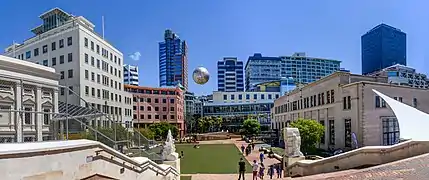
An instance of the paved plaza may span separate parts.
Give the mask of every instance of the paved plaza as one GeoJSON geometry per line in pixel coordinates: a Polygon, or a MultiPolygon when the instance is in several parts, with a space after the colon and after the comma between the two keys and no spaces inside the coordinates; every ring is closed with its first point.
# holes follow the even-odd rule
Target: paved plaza
{"type": "MultiPolygon", "coordinates": [[[[349,170],[337,172],[327,173],[303,177],[297,178],[280,178],[283,180],[320,180],[324,179],[331,180],[360,180],[364,179],[379,180],[399,180],[397,179],[405,180],[409,179],[412,180],[427,179],[429,176],[429,154],[422,155],[402,160],[382,165],[359,170],[349,170]]],[[[238,180],[238,174],[188,174],[190,175],[181,174],[185,176],[192,176],[192,180],[238,180]]],[[[248,145],[246,143],[237,139],[233,139],[231,140],[204,141],[200,144],[234,144],[239,150],[242,144],[248,145]]],[[[246,156],[246,160],[250,163],[254,160],[259,161],[259,152],[257,148],[254,149],[249,156],[246,156]]],[[[267,158],[263,161],[266,166],[273,164],[280,163],[276,160],[267,158]]],[[[253,176],[249,173],[245,175],[245,179],[251,180],[253,176]]],[[[270,179],[266,175],[264,179],[270,179]]]]}

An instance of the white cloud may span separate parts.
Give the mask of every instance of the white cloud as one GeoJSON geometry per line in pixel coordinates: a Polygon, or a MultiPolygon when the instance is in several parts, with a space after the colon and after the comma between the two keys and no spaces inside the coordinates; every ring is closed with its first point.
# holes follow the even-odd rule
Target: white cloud
{"type": "Polygon", "coordinates": [[[135,61],[136,61],[140,60],[141,54],[141,53],[137,51],[138,52],[136,52],[132,54],[128,56],[135,61]]]}

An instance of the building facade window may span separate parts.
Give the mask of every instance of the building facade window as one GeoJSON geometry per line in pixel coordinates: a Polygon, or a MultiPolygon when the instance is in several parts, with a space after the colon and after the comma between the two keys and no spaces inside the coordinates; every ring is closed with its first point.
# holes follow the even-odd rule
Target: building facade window
{"type": "Polygon", "coordinates": [[[67,40],[67,45],[70,46],[72,45],[72,37],[68,37],[67,40]]]}
{"type": "Polygon", "coordinates": [[[54,51],[56,50],[56,42],[52,42],[51,45],[51,50],[54,51]]]}
{"type": "Polygon", "coordinates": [[[43,110],[45,113],[43,116],[44,116],[43,120],[43,124],[45,125],[49,125],[50,116],[52,115],[49,114],[51,110],[46,108],[43,110]]]}
{"type": "MultiPolygon", "coordinates": [[[[386,108],[386,102],[379,96],[375,96],[375,107],[378,108],[386,108]]],[[[401,99],[402,101],[402,98],[401,99]]]]}
{"type": "Polygon", "coordinates": [[[88,39],[86,38],[84,38],[84,47],[88,47],[88,39]]]}
{"type": "Polygon", "coordinates": [[[329,145],[335,145],[335,122],[336,121],[332,120],[327,121],[329,122],[328,129],[329,127],[329,145]]]}
{"type": "Polygon", "coordinates": [[[352,147],[351,143],[352,144],[351,128],[351,119],[345,119],[344,121],[345,125],[344,123],[345,127],[344,125],[345,129],[344,131],[345,135],[345,147],[352,147]]]}
{"type": "Polygon", "coordinates": [[[68,78],[73,78],[73,69],[69,69],[71,70],[68,70],[68,78]]]}
{"type": "Polygon", "coordinates": [[[53,62],[51,62],[52,66],[55,66],[57,64],[56,57],[53,57],[51,61],[53,62]]]}
{"type": "Polygon", "coordinates": [[[383,145],[391,145],[395,144],[399,142],[399,135],[400,135],[398,122],[396,118],[392,117],[393,118],[384,118],[382,119],[383,129],[383,145]]]}
{"type": "Polygon", "coordinates": [[[64,46],[64,39],[60,39],[59,42],[59,48],[63,48],[64,46]]]}
{"type": "Polygon", "coordinates": [[[28,107],[26,107],[23,109],[27,112],[24,113],[24,124],[27,125],[33,124],[32,123],[32,118],[33,120],[32,116],[32,113],[27,111],[32,111],[32,108],[28,107]]]}
{"type": "Polygon", "coordinates": [[[320,124],[324,127],[324,130],[322,135],[320,141],[321,144],[325,144],[325,128],[326,130],[325,125],[326,127],[325,122],[324,120],[320,120],[320,124]]]}
{"type": "Polygon", "coordinates": [[[39,54],[39,48],[35,48],[34,51],[34,56],[38,56],[39,54]]]}
{"type": "Polygon", "coordinates": [[[63,64],[64,64],[64,55],[62,55],[59,57],[59,61],[61,61],[58,63],[63,64]]]}
{"type": "Polygon", "coordinates": [[[48,52],[48,46],[46,45],[45,44],[42,48],[42,53],[44,54],[48,52]]]}
{"type": "Polygon", "coordinates": [[[72,53],[68,53],[68,62],[72,62],[73,58],[73,57],[72,53]]]}

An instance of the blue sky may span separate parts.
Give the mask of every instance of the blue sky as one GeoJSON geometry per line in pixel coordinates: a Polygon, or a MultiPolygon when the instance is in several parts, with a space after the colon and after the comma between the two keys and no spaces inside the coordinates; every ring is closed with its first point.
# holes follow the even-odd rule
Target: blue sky
{"type": "Polygon", "coordinates": [[[363,0],[355,1],[333,0],[268,0],[264,1],[248,0],[139,0],[132,1],[124,0],[117,1],[109,0],[75,0],[71,1],[57,0],[26,1],[22,0],[3,0],[0,9],[0,15],[2,22],[0,45],[4,49],[14,41],[20,42],[32,36],[30,29],[42,23],[38,16],[51,8],[58,7],[74,15],[82,15],[94,23],[97,31],[101,33],[101,16],[105,16],[105,38],[122,52],[126,63],[137,64],[140,68],[140,85],[147,86],[158,86],[158,42],[163,41],[163,33],[166,28],[170,28],[188,42],[189,52],[188,56],[190,77],[193,69],[199,66],[205,66],[211,73],[211,79],[205,86],[198,85],[189,80],[190,90],[198,94],[207,94],[217,89],[216,68],[216,61],[225,56],[235,56],[245,62],[249,56],[256,52],[269,56],[291,55],[295,52],[305,52],[310,56],[337,59],[342,61],[342,67],[349,69],[354,73],[361,73],[360,36],[373,27],[382,22],[400,29],[407,33],[407,61],[409,65],[424,73],[428,73],[429,57],[428,51],[429,27],[429,1],[421,0],[410,0],[406,1],[392,0],[363,0]],[[137,52],[141,54],[140,59],[136,61],[128,56],[137,52]]]}

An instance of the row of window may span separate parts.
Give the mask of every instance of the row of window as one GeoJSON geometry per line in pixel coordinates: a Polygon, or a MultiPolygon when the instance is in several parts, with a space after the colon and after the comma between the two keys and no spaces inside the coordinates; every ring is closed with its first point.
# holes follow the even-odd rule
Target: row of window
{"type": "Polygon", "coordinates": [[[329,90],[331,91],[326,91],[326,97],[324,92],[318,94],[303,98],[302,99],[287,103],[280,106],[275,107],[275,113],[277,114],[287,112],[304,109],[323,105],[328,104],[335,103],[335,91],[333,90],[329,90]]]}
{"type": "MultiPolygon", "coordinates": [[[[140,97],[141,98],[133,97],[133,102],[143,102],[152,103],[152,98],[144,98],[140,97]]],[[[160,103],[159,98],[153,98],[154,99],[154,103],[160,103]]],[[[169,98],[169,102],[172,103],[176,102],[175,101],[175,98],[169,98]]],[[[167,99],[166,98],[162,98],[162,102],[163,104],[167,103],[167,99]]]]}
{"type": "MultiPolygon", "coordinates": [[[[136,114],[134,114],[133,119],[138,120],[136,119],[140,120],[145,119],[145,115],[143,114],[140,115],[139,119],[138,119],[136,114]]],[[[167,115],[162,115],[162,120],[168,120],[167,117],[167,115]]],[[[152,115],[150,114],[149,113],[146,117],[148,118],[146,119],[150,119],[148,120],[152,119],[152,115]]],[[[160,118],[160,116],[158,115],[154,115],[154,119],[159,120],[160,118]]],[[[175,115],[170,115],[170,120],[175,120],[175,115]]]]}
{"type": "Polygon", "coordinates": [[[117,81],[115,81],[109,78],[108,76],[97,74],[95,72],[91,72],[91,73],[87,70],[85,70],[84,78],[87,80],[91,80],[93,82],[97,82],[98,84],[102,84],[106,86],[109,86],[109,84],[111,88],[113,88],[117,89],[122,90],[122,83],[117,81]],[[91,75],[91,79],[90,77],[91,75]],[[110,79],[110,81],[108,80],[110,79]]]}
{"type": "MultiPolygon", "coordinates": [[[[103,58],[109,59],[109,54],[110,56],[110,61],[114,62],[114,63],[119,65],[120,67],[121,65],[121,58],[120,58],[115,55],[114,55],[106,49],[102,48],[101,49],[101,54],[103,58]]],[[[98,44],[94,45],[96,44],[92,41],[90,41],[90,47],[91,51],[96,51],[97,54],[100,54],[100,46],[98,44]]],[[[88,38],[84,38],[84,47],[88,48],[89,42],[88,38]]]]}
{"type": "MultiPolygon", "coordinates": [[[[91,106],[98,109],[98,110],[103,112],[104,113],[112,114],[113,115],[117,115],[121,116],[122,114],[122,109],[121,107],[117,107],[105,105],[92,103],[91,106]]],[[[131,116],[132,112],[132,110],[127,108],[124,108],[125,114],[123,115],[127,116],[131,116]]]]}
{"type": "MultiPolygon", "coordinates": [[[[19,56],[14,58],[17,58],[22,60],[26,60],[31,58],[33,54],[34,57],[39,56],[39,48],[36,48],[32,51],[27,51],[24,57],[24,54],[17,55],[19,56]]],[[[64,48],[64,39],[60,39],[58,42],[58,48],[64,48]]],[[[48,53],[48,44],[42,46],[42,53],[44,54],[48,53]]],[[[55,51],[57,48],[57,47],[56,41],[51,43],[51,51],[55,51]]],[[[71,46],[73,43],[72,37],[68,37],[67,40],[67,46],[71,46]]]]}
{"type": "MultiPolygon", "coordinates": [[[[139,106],[140,111],[145,111],[145,110],[144,106],[139,106]]],[[[152,106],[147,106],[147,110],[146,108],[147,111],[152,111],[152,106]]],[[[175,108],[174,107],[170,107],[170,112],[174,112],[175,110],[175,108]]],[[[162,111],[165,112],[167,111],[167,107],[162,107],[162,111]]],[[[154,111],[157,111],[155,112],[159,111],[159,107],[155,106],[157,107],[154,107],[154,111]]],[[[133,106],[133,109],[134,111],[137,110],[137,106],[133,106]]]]}
{"type": "MultiPolygon", "coordinates": [[[[230,100],[235,100],[235,94],[231,94],[230,96],[230,100]]],[[[243,95],[242,94],[238,94],[238,100],[242,100],[243,99],[243,95]]],[[[265,94],[260,94],[260,99],[262,100],[266,98],[265,94]]],[[[267,99],[273,99],[273,94],[268,94],[267,97],[267,99]]],[[[250,99],[250,94],[245,94],[245,99],[248,100],[250,99]]],[[[253,99],[256,100],[258,99],[258,94],[253,94],[253,99]]],[[[224,94],[223,96],[223,100],[228,100],[228,95],[224,94]]],[[[276,99],[280,96],[277,94],[275,94],[275,99],[276,99]]]]}
{"type": "MultiPolygon", "coordinates": [[[[42,61],[42,65],[46,66],[50,66],[52,67],[57,65],[58,64],[64,64],[65,62],[65,57],[64,55],[60,55],[57,60],[57,57],[52,57],[51,60],[50,64],[48,59],[46,59],[42,61]],[[58,59],[58,63],[57,61],[58,59]]],[[[68,53],[67,56],[67,62],[72,62],[73,60],[73,53],[68,53]]],[[[39,64],[39,62],[36,62],[36,64],[39,64]]]]}
{"type": "Polygon", "coordinates": [[[162,95],[175,95],[180,96],[180,93],[176,91],[172,90],[169,91],[165,90],[157,90],[145,89],[129,88],[125,88],[125,91],[133,93],[149,94],[162,95]]]}
{"type": "MultiPolygon", "coordinates": [[[[107,90],[103,89],[93,88],[95,87],[90,88],[89,86],[85,86],[85,94],[86,96],[90,96],[90,95],[95,98],[96,97],[100,99],[108,100],[110,99],[111,101],[122,102],[122,96],[115,93],[112,93],[107,90]]],[[[125,98],[127,98],[126,96],[125,98]]]]}
{"type": "Polygon", "coordinates": [[[90,64],[91,66],[96,67],[107,73],[111,73],[110,74],[120,78],[122,78],[122,74],[121,70],[118,69],[113,67],[114,66],[109,66],[109,63],[104,61],[105,60],[95,59],[92,55],[90,59],[89,60],[89,56],[86,52],[84,55],[84,62],[87,64],[91,63],[90,64]]]}

